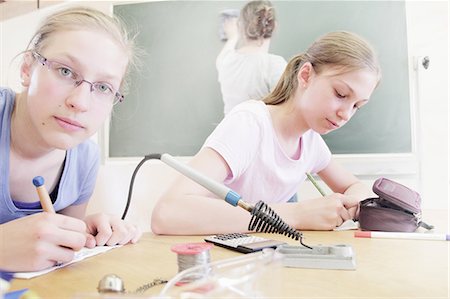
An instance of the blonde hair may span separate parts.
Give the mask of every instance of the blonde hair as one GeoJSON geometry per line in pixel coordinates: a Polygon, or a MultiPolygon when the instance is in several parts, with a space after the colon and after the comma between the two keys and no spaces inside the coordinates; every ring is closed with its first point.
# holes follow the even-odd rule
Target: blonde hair
{"type": "Polygon", "coordinates": [[[86,7],[71,7],[52,14],[43,21],[27,46],[27,51],[35,51],[40,53],[49,43],[49,39],[54,33],[64,31],[85,29],[98,31],[106,34],[120,46],[121,46],[128,58],[128,66],[121,85],[121,89],[127,90],[127,78],[131,68],[138,68],[139,55],[141,50],[137,48],[134,41],[136,34],[131,37],[122,21],[116,17],[112,17],[107,15],[101,11],[86,7]]]}
{"type": "Polygon", "coordinates": [[[270,1],[251,1],[245,5],[242,9],[240,13],[239,21],[243,29],[243,31],[246,37],[251,40],[258,40],[262,38],[269,38],[271,37],[275,27],[275,12],[270,1]]]}
{"type": "Polygon", "coordinates": [[[315,73],[319,74],[325,70],[332,68],[338,71],[338,73],[343,73],[356,70],[368,69],[374,72],[377,77],[378,82],[381,78],[381,71],[377,57],[374,50],[369,43],[359,36],[353,33],[344,31],[329,32],[319,38],[309,47],[305,53],[298,54],[291,59],[287,65],[283,74],[273,91],[262,100],[267,104],[276,105],[287,101],[292,97],[298,86],[298,81],[297,76],[302,65],[308,62],[312,64],[315,73]]]}

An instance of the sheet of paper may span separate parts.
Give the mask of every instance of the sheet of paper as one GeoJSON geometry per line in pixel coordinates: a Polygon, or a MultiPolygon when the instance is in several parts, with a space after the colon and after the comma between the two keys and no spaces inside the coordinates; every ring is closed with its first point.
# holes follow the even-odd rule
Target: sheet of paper
{"type": "Polygon", "coordinates": [[[17,272],[14,274],[14,278],[24,279],[28,279],[48,273],[55,270],[66,266],[84,259],[110,250],[114,248],[120,247],[123,245],[118,245],[114,246],[98,246],[91,249],[84,247],[80,251],[76,252],[73,260],[69,262],[56,265],[50,268],[39,271],[31,272],[17,272]]]}
{"type": "Polygon", "coordinates": [[[336,231],[340,231],[349,230],[359,229],[359,222],[355,221],[351,219],[345,221],[339,226],[332,230],[336,231]]]}

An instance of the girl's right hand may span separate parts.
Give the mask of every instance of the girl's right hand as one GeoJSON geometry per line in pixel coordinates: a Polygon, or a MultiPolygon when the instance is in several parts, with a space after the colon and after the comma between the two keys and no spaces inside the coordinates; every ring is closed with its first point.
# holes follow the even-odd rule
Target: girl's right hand
{"type": "Polygon", "coordinates": [[[0,229],[2,236],[2,249],[0,253],[0,269],[8,271],[35,271],[44,269],[53,266],[58,262],[67,262],[72,260],[76,251],[84,247],[86,240],[86,225],[82,220],[59,214],[43,212],[17,219],[0,225],[0,229]]]}
{"type": "Polygon", "coordinates": [[[310,199],[301,201],[298,203],[299,209],[300,225],[299,229],[316,230],[331,230],[342,224],[345,221],[352,218],[346,206],[347,201],[347,196],[339,193],[334,193],[323,197],[310,199]]]}
{"type": "Polygon", "coordinates": [[[231,40],[232,39],[237,38],[238,34],[238,24],[237,26],[238,18],[236,17],[230,17],[225,20],[223,26],[224,32],[227,38],[227,39],[231,40]]]}

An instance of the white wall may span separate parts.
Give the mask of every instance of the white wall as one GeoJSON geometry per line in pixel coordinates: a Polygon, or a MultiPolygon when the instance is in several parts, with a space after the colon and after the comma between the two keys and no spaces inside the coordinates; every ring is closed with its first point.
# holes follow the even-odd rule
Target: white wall
{"type": "Polygon", "coordinates": [[[411,82],[414,89],[416,115],[418,119],[416,127],[419,162],[419,184],[418,188],[423,198],[425,207],[448,208],[449,202],[449,95],[449,50],[448,46],[449,30],[449,19],[448,15],[449,7],[447,1],[406,1],[407,17],[408,42],[410,61],[412,68],[411,82]],[[420,63],[423,56],[430,56],[430,66],[426,71],[420,63]],[[418,57],[419,62],[417,70],[413,70],[418,57]]]}
{"type": "MultiPolygon", "coordinates": [[[[414,134],[416,142],[414,153],[406,157],[390,155],[377,158],[360,156],[359,160],[352,156],[341,156],[337,157],[369,185],[378,177],[385,176],[398,181],[419,191],[422,195],[424,209],[448,209],[449,193],[449,147],[448,64],[448,3],[444,1],[407,1],[407,23],[410,64],[410,72],[414,134]],[[413,69],[414,57],[430,56],[431,62],[428,70],[419,67],[417,72],[413,69]],[[384,173],[361,164],[370,165],[369,161],[374,165],[383,164],[384,173]],[[407,165],[418,158],[418,165],[407,165]],[[402,167],[402,172],[395,171],[398,165],[402,167]],[[416,82],[419,75],[420,81],[416,82]]],[[[0,84],[19,91],[20,87],[17,72],[17,63],[10,66],[10,62],[14,56],[25,48],[40,19],[48,13],[62,6],[58,5],[43,9],[37,12],[17,17],[0,23],[0,53],[1,71],[0,84]]],[[[121,215],[126,202],[131,174],[140,159],[128,159],[106,160],[100,169],[96,190],[89,206],[89,212],[104,211],[121,215]]],[[[144,231],[150,230],[149,222],[152,208],[157,198],[169,184],[176,172],[160,162],[156,161],[146,163],[141,169],[136,179],[131,206],[127,218],[138,223],[144,231]]],[[[300,188],[300,198],[317,197],[317,192],[310,183],[306,182],[300,188]]],[[[86,5],[93,6],[106,12],[112,11],[108,1],[82,3],[86,5]]],[[[102,131],[99,138],[100,144],[107,144],[102,131]]]]}

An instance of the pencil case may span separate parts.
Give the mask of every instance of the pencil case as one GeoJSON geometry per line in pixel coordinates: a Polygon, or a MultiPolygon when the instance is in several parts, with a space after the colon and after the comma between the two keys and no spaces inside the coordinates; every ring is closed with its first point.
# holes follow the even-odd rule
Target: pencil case
{"type": "Polygon", "coordinates": [[[397,232],[412,232],[416,231],[418,227],[423,227],[430,230],[434,227],[423,222],[421,218],[421,197],[417,192],[403,185],[391,180],[384,178],[379,178],[374,182],[372,190],[379,197],[366,199],[360,202],[359,221],[361,230],[397,232]]]}

